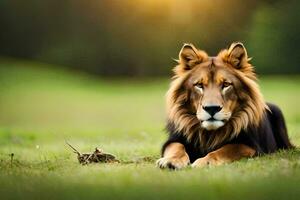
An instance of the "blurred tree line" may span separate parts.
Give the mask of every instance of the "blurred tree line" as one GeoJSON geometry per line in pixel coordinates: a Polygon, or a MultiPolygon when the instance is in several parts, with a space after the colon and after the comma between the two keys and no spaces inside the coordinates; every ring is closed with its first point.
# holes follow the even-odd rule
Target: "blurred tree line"
{"type": "Polygon", "coordinates": [[[170,58],[176,58],[183,43],[190,42],[202,49],[207,50],[210,55],[215,55],[218,51],[234,41],[241,41],[245,43],[250,56],[254,57],[253,62],[260,73],[300,73],[299,63],[300,47],[300,1],[294,0],[246,0],[242,1],[238,0],[185,0],[93,0],[0,0],[0,55],[21,58],[26,58],[64,66],[73,69],[79,69],[95,74],[112,76],[127,75],[145,76],[170,74],[170,69],[174,64],[170,58]]]}

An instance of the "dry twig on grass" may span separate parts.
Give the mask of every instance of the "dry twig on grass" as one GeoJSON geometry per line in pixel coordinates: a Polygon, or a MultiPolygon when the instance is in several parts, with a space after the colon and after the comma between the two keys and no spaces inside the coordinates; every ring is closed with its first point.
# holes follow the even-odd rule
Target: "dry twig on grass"
{"type": "Polygon", "coordinates": [[[97,148],[94,149],[96,150],[92,153],[81,153],[70,144],[66,141],[66,143],[73,151],[73,152],[77,154],[77,158],[80,164],[84,165],[92,163],[118,163],[121,162],[114,157],[116,156],[106,153],[105,153],[101,150],[97,148]]]}

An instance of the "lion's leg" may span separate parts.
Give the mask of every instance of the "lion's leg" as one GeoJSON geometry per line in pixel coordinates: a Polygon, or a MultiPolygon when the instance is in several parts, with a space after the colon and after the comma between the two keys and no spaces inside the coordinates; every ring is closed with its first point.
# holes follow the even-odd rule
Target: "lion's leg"
{"type": "Polygon", "coordinates": [[[197,159],[192,165],[192,167],[202,167],[208,165],[220,165],[225,163],[229,163],[240,159],[246,157],[250,157],[254,156],[256,151],[252,148],[246,145],[242,144],[228,144],[206,155],[205,157],[197,159]]]}
{"type": "Polygon", "coordinates": [[[163,156],[163,157],[156,161],[157,165],[157,166],[161,168],[180,169],[187,166],[189,163],[189,157],[185,150],[185,149],[184,145],[180,143],[175,142],[169,144],[164,151],[163,156]]]}

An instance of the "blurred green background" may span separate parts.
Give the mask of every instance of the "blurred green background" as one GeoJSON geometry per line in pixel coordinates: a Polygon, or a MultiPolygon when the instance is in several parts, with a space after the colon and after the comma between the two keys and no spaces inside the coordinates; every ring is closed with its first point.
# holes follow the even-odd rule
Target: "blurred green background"
{"type": "Polygon", "coordinates": [[[170,58],[176,58],[179,50],[183,43],[190,42],[202,49],[208,51],[210,55],[216,55],[221,48],[226,48],[231,42],[238,41],[244,42],[259,73],[284,73],[288,74],[299,73],[300,53],[300,28],[299,1],[295,0],[231,0],[222,1],[218,0],[127,0],[123,1],[115,0],[79,0],[75,1],[69,0],[27,0],[0,0],[0,22],[1,26],[0,39],[0,55],[30,59],[60,65],[66,68],[79,70],[103,76],[139,76],[168,75],[173,64],[170,58]]]}
{"type": "Polygon", "coordinates": [[[295,0],[246,0],[242,1],[234,0],[80,0],[0,0],[0,199],[187,199],[191,198],[210,199],[299,199],[300,167],[300,153],[298,149],[250,159],[246,159],[227,165],[202,169],[189,169],[173,172],[155,169],[155,161],[160,155],[160,148],[167,136],[164,131],[165,119],[164,96],[170,82],[171,70],[174,65],[172,58],[176,58],[183,43],[190,42],[212,55],[216,55],[220,49],[225,48],[233,41],[240,41],[244,43],[259,75],[259,84],[266,100],[278,104],[282,109],[285,116],[290,138],[296,146],[300,146],[300,70],[299,66],[300,44],[300,2],[295,0]],[[90,152],[96,147],[113,154],[123,162],[119,164],[105,164],[82,166],[78,164],[76,157],[65,143],[66,139],[81,152],[90,152]],[[11,161],[11,153],[15,155],[11,161]]]}

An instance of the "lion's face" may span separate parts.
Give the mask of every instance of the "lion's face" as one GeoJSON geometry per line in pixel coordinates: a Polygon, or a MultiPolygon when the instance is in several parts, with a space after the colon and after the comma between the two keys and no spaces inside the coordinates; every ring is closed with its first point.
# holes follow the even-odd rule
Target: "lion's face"
{"type": "Polygon", "coordinates": [[[249,61],[246,50],[242,43],[234,43],[227,49],[223,50],[215,57],[209,57],[204,51],[196,49],[192,44],[185,44],[182,48],[179,54],[179,63],[174,69],[175,75],[170,88],[167,94],[167,103],[168,119],[175,127],[176,131],[181,132],[191,139],[194,134],[203,133],[214,134],[214,139],[210,140],[212,146],[218,144],[220,141],[239,133],[242,129],[246,129],[250,125],[257,126],[262,118],[265,111],[266,106],[256,81],[256,76],[253,68],[249,61]]]}
{"type": "Polygon", "coordinates": [[[236,88],[240,87],[241,83],[235,76],[234,71],[227,69],[227,66],[220,59],[216,57],[217,58],[210,58],[207,62],[203,63],[195,68],[186,82],[186,87],[190,92],[190,99],[191,107],[194,111],[202,127],[207,130],[215,130],[225,125],[226,122],[229,121],[231,116],[238,104],[239,94],[238,96],[236,88]]]}

